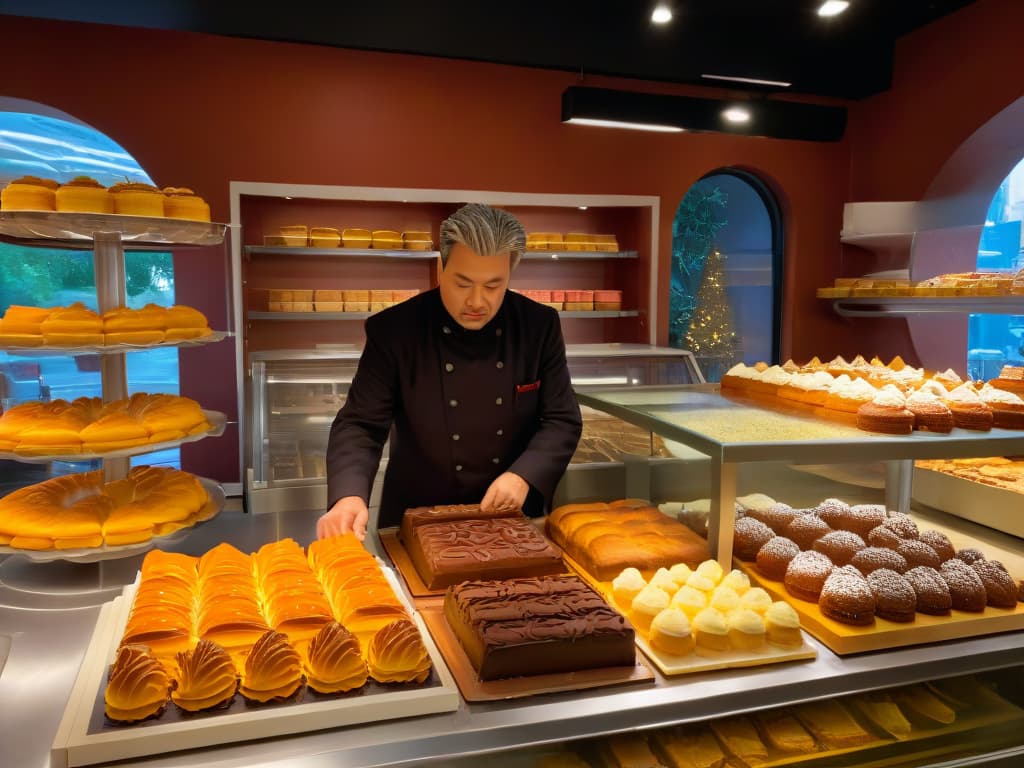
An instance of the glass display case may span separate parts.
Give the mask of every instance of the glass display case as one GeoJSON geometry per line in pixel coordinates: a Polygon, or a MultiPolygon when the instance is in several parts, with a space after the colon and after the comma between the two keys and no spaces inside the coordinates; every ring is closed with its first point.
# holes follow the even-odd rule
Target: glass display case
{"type": "MultiPolygon", "coordinates": [[[[332,421],[343,403],[357,366],[361,351],[356,345],[339,345],[309,350],[282,350],[250,353],[249,390],[250,433],[248,437],[247,498],[250,512],[263,512],[294,509],[323,509],[326,504],[326,448],[332,421]]],[[[683,385],[704,382],[693,356],[688,351],[637,344],[569,344],[567,356],[574,387],[580,390],[603,386],[683,385]]],[[[598,411],[583,408],[584,432],[572,467],[597,464],[621,466],[623,456],[669,456],[661,440],[645,429],[634,427],[598,411]]],[[[610,485],[622,485],[612,469],[610,485]]],[[[589,496],[599,493],[592,486],[595,476],[585,482],[591,485],[589,496]]],[[[557,498],[565,498],[564,487],[557,498]]],[[[580,488],[576,497],[588,489],[580,488]]]]}

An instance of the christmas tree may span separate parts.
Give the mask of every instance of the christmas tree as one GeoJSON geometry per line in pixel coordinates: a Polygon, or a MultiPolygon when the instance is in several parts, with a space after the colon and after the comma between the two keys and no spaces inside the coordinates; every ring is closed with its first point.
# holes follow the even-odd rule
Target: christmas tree
{"type": "Polygon", "coordinates": [[[734,362],[737,351],[737,340],[733,325],[732,312],[725,290],[724,257],[717,249],[712,248],[708,258],[685,340],[685,347],[694,353],[707,381],[719,381],[723,372],[734,362]]]}

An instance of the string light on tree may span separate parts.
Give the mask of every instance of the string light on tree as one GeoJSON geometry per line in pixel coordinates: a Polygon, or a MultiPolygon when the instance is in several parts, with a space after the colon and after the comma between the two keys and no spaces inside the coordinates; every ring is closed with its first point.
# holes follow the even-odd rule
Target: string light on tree
{"type": "Polygon", "coordinates": [[[704,276],[696,300],[696,306],[692,314],[686,339],[686,347],[702,360],[702,368],[709,364],[731,362],[736,354],[737,342],[732,316],[732,311],[726,293],[726,285],[724,277],[724,257],[719,250],[713,248],[707,260],[704,276]]]}

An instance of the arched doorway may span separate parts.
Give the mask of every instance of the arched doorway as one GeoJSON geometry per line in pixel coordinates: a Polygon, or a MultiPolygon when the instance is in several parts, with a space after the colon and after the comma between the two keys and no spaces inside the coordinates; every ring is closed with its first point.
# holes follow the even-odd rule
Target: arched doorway
{"type": "Polygon", "coordinates": [[[708,381],[717,381],[735,362],[777,361],[779,356],[781,315],[781,279],[783,236],[778,205],[765,184],[752,174],[734,169],[721,169],[705,176],[692,186],[679,205],[673,222],[672,257],[670,284],[669,345],[692,351],[708,381]]]}

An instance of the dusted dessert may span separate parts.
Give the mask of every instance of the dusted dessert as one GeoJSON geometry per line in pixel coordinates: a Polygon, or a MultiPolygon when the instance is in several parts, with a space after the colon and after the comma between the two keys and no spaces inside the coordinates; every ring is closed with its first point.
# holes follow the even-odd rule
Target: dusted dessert
{"type": "Polygon", "coordinates": [[[447,588],[444,604],[445,615],[481,680],[613,666],[632,666],[635,662],[634,631],[622,616],[608,606],[600,596],[576,576],[562,575],[499,581],[470,581],[447,588]]]}
{"type": "Polygon", "coordinates": [[[113,721],[131,723],[161,714],[166,706],[171,682],[165,668],[145,645],[124,645],[119,648],[110,673],[104,696],[106,716],[113,721]]]}
{"type": "Polygon", "coordinates": [[[229,654],[220,646],[207,640],[200,640],[193,650],[180,652],[177,656],[178,673],[176,679],[177,685],[171,693],[171,699],[180,708],[188,712],[195,712],[229,705],[238,690],[239,676],[229,654]]]}
{"type": "Polygon", "coordinates": [[[245,661],[244,673],[239,690],[245,698],[258,703],[286,700],[295,694],[302,686],[303,680],[301,662],[298,652],[289,644],[287,636],[269,629],[256,642],[245,661]]]}
{"type": "Polygon", "coordinates": [[[366,653],[369,676],[380,683],[423,683],[429,675],[432,665],[429,655],[418,630],[413,622],[407,618],[401,618],[393,621],[377,631],[371,640],[366,653]]]}
{"type": "Polygon", "coordinates": [[[360,648],[357,638],[336,621],[324,625],[310,642],[306,651],[303,665],[308,687],[320,693],[327,694],[349,691],[360,687],[365,684],[369,673],[366,663],[360,654],[360,648]]]}

